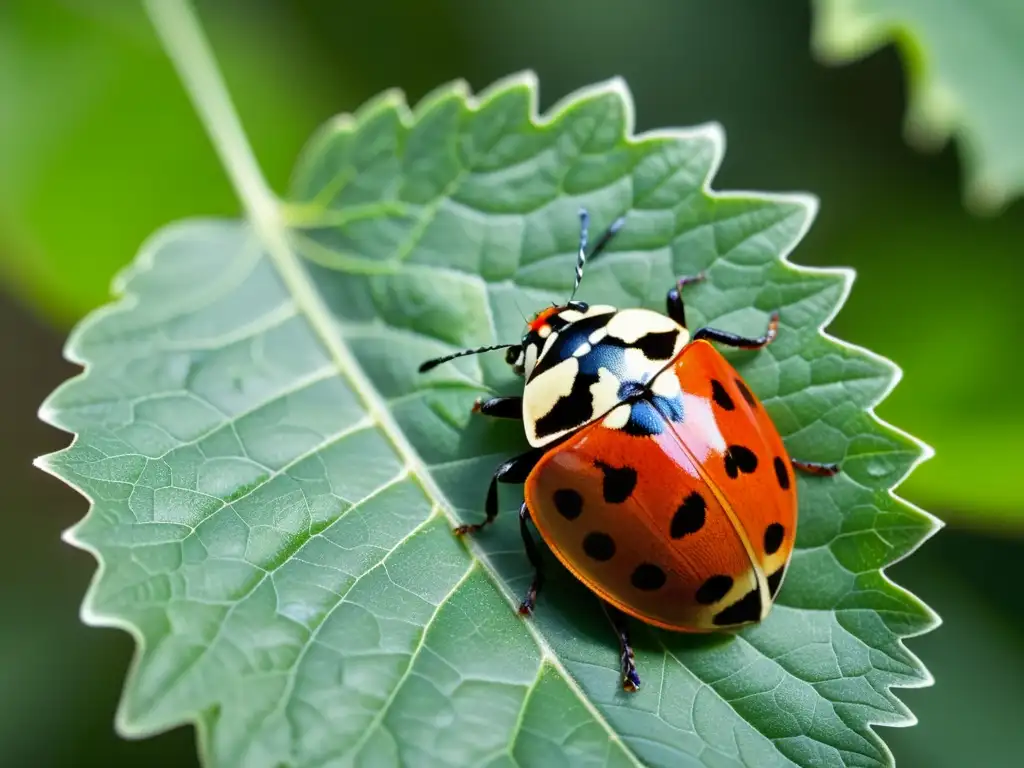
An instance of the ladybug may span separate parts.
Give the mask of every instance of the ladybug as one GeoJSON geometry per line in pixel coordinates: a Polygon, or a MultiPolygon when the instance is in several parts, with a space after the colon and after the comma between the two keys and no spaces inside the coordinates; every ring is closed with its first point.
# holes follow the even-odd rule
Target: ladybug
{"type": "Polygon", "coordinates": [[[587,261],[602,251],[624,224],[624,216],[613,223],[587,256],[589,215],[583,209],[573,292],[566,304],[543,309],[530,320],[521,342],[466,350],[422,363],[421,373],[456,357],[507,348],[506,360],[525,381],[522,397],[497,397],[475,403],[476,413],[522,421],[530,450],[499,465],[489,486],[483,522],[456,527],[457,535],[475,533],[494,521],[498,511],[498,483],[526,483],[519,515],[522,538],[535,575],[519,610],[530,615],[544,580],[543,562],[528,525],[531,521],[558,560],[603,601],[620,643],[623,688],[633,692],[641,686],[629,638],[626,616],[675,632],[707,632],[733,629],[765,619],[780,588],[794,547],[798,506],[794,469],[825,477],[837,473],[838,465],[793,461],[762,403],[712,343],[748,350],[764,348],[777,336],[778,312],[772,313],[765,334],[751,338],[707,327],[688,333],[681,291],[704,276],[683,277],[667,292],[667,314],[639,308],[621,309],[574,300],[587,261]]]}

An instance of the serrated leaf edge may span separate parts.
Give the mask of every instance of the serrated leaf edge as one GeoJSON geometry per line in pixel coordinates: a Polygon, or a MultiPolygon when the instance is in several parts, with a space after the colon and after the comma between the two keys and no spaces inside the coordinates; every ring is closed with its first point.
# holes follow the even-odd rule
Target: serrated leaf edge
{"type": "Polygon", "coordinates": [[[856,0],[815,0],[810,45],[816,58],[823,63],[835,65],[849,64],[870,54],[889,43],[895,44],[900,52],[906,74],[908,102],[903,131],[906,142],[922,151],[939,149],[954,137],[959,141],[965,170],[964,205],[976,215],[996,215],[1006,208],[1012,199],[1024,191],[1024,183],[1001,179],[996,168],[982,166],[982,153],[968,114],[953,88],[945,87],[930,64],[923,44],[910,23],[894,20],[882,20],[856,8],[856,0]]]}
{"type": "MultiPolygon", "coordinates": [[[[806,213],[798,231],[780,254],[780,261],[789,269],[800,274],[842,276],[844,290],[828,317],[819,325],[818,332],[831,343],[865,356],[889,368],[893,375],[889,385],[866,410],[877,424],[913,444],[919,454],[901,479],[888,490],[889,495],[928,522],[932,529],[913,547],[879,571],[886,582],[927,612],[930,623],[918,631],[896,637],[896,641],[914,662],[922,679],[886,688],[917,688],[931,685],[935,678],[903,642],[940,626],[942,618],[914,595],[892,581],[884,571],[907,557],[944,525],[938,518],[899,497],[895,491],[917,465],[934,455],[933,449],[921,440],[879,418],[874,410],[902,379],[902,370],[893,362],[869,350],[834,337],[825,330],[847,299],[856,275],[850,268],[820,268],[794,265],[788,257],[807,232],[818,210],[818,200],[814,195],[755,192],[742,190],[714,191],[710,186],[726,153],[724,130],[715,122],[687,129],[661,129],[634,135],[635,109],[632,94],[621,76],[575,90],[556,102],[545,116],[538,113],[538,77],[530,70],[503,77],[474,96],[465,81],[455,80],[430,92],[411,110],[400,90],[391,89],[366,102],[354,115],[342,115],[328,122],[320,131],[356,124],[384,104],[395,107],[405,125],[410,125],[440,99],[456,94],[474,111],[510,89],[525,86],[530,93],[529,122],[540,128],[557,121],[578,102],[597,96],[617,95],[624,108],[624,138],[631,144],[659,138],[685,140],[700,136],[709,139],[714,149],[709,169],[701,184],[701,193],[718,199],[755,197],[766,201],[801,205],[806,213]]],[[[336,364],[339,374],[349,383],[409,469],[453,525],[458,522],[444,496],[370,384],[346,346],[333,331],[330,314],[284,240],[280,216],[271,217],[280,229],[279,254],[269,241],[263,243],[290,290],[295,281],[308,304],[303,312],[336,364]]],[[[51,401],[87,374],[90,365],[78,352],[78,339],[94,325],[110,315],[130,311],[139,301],[126,287],[131,276],[151,270],[158,243],[200,219],[190,219],[164,227],[145,242],[134,262],[116,276],[111,286],[117,301],[94,310],[71,332],[63,350],[67,360],[83,366],[83,371],[58,386],[37,410],[39,419],[56,428],[51,401]]],[[[62,450],[36,458],[33,464],[74,488],[89,501],[89,512],[61,535],[64,542],[92,554],[98,563],[80,608],[80,619],[88,626],[121,628],[137,641],[123,689],[130,689],[145,651],[145,640],[137,626],[114,615],[101,614],[94,607],[96,589],[107,566],[99,551],[77,537],[76,532],[92,515],[95,499],[60,476],[50,459],[71,450],[80,438],[73,432],[71,444],[62,450]]],[[[641,765],[635,754],[583,692],[538,630],[528,620],[525,625],[541,653],[540,672],[547,663],[557,670],[585,708],[634,764],[641,765]]],[[[502,581],[477,543],[465,542],[474,559],[485,566],[489,577],[514,610],[519,600],[502,581]]],[[[118,733],[128,738],[141,738],[161,731],[135,727],[124,711],[125,699],[123,694],[114,720],[118,733]]],[[[201,751],[209,741],[205,723],[198,712],[184,721],[194,723],[201,751]]],[[[880,723],[868,720],[865,729],[893,765],[892,752],[872,727],[880,723]]],[[[884,723],[891,727],[906,727],[918,722],[910,710],[904,721],[884,723]]],[[[266,220],[249,222],[259,234],[264,234],[266,220]]],[[[244,199],[245,189],[235,190],[244,199]]],[[[218,128],[206,126],[212,135],[218,128]]],[[[230,162],[221,150],[222,162],[230,162]]]]}

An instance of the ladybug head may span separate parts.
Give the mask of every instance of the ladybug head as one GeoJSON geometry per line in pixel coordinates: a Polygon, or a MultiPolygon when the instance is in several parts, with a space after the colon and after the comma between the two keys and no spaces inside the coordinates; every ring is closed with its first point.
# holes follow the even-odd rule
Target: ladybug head
{"type": "Polygon", "coordinates": [[[527,323],[526,330],[520,344],[509,348],[506,354],[506,360],[516,374],[528,378],[545,349],[552,344],[560,331],[571,322],[587,312],[589,308],[585,302],[571,300],[563,306],[553,305],[540,311],[527,323]]]}
{"type": "Polygon", "coordinates": [[[586,303],[578,301],[570,301],[566,304],[561,306],[554,305],[538,312],[527,324],[526,331],[519,344],[502,344],[463,350],[456,353],[424,362],[419,368],[420,373],[425,372],[442,363],[461,357],[499,349],[506,349],[506,361],[517,375],[528,377],[532,371],[546,346],[552,343],[560,330],[588,311],[589,307],[586,303]]]}
{"type": "Polygon", "coordinates": [[[588,258],[587,251],[589,215],[585,209],[580,211],[580,237],[575,269],[574,287],[569,299],[564,305],[553,305],[540,311],[528,322],[526,331],[519,344],[502,344],[465,350],[446,356],[426,361],[419,368],[419,372],[425,372],[442,363],[461,357],[499,349],[506,349],[506,361],[518,376],[529,377],[545,349],[553,344],[560,330],[589,311],[587,303],[573,300],[581,282],[586,261],[600,253],[624,224],[625,217],[617,218],[599,239],[588,258]]]}

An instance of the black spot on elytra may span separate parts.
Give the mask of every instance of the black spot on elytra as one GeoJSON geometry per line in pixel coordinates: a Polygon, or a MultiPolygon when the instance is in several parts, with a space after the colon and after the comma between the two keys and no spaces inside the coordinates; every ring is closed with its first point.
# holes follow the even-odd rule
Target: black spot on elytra
{"type": "Polygon", "coordinates": [[[729,591],[732,587],[734,582],[731,576],[718,574],[710,577],[697,589],[695,596],[696,601],[703,605],[710,605],[715,603],[722,599],[729,591]]]}
{"type": "Polygon", "coordinates": [[[558,512],[566,519],[572,521],[579,517],[582,512],[583,500],[580,494],[576,491],[572,489],[558,489],[553,495],[553,501],[558,512]]]}
{"type": "Polygon", "coordinates": [[[741,599],[716,614],[713,619],[713,623],[718,626],[734,625],[756,621],[760,619],[761,611],[761,604],[760,597],[757,587],[749,592],[741,599]]]}
{"type": "Polygon", "coordinates": [[[643,591],[654,591],[662,587],[666,581],[666,575],[664,571],[656,565],[649,563],[642,563],[632,572],[631,581],[632,585],[636,588],[643,591]]]}
{"type": "Polygon", "coordinates": [[[591,558],[597,561],[602,562],[608,561],[614,556],[616,549],[614,541],[608,534],[601,532],[591,532],[584,538],[583,543],[584,552],[591,558]]]}
{"type": "Polygon", "coordinates": [[[756,455],[749,449],[743,446],[737,445],[730,445],[725,454],[725,468],[728,475],[731,479],[736,479],[740,473],[748,474],[752,473],[756,470],[758,463],[756,455]]]}
{"type": "Polygon", "coordinates": [[[777,522],[773,522],[767,526],[764,535],[764,546],[767,554],[771,555],[778,551],[782,544],[785,534],[785,530],[783,526],[777,522]]]}
{"type": "Polygon", "coordinates": [[[736,377],[735,381],[736,385],[744,399],[751,407],[756,407],[756,401],[753,395],[743,381],[736,377]]]}
{"type": "Polygon", "coordinates": [[[722,384],[717,379],[712,379],[712,396],[715,403],[724,410],[731,411],[735,409],[735,404],[722,384]]]}
{"type": "Polygon", "coordinates": [[[628,466],[619,468],[598,461],[594,464],[603,472],[603,498],[607,503],[616,504],[624,502],[633,494],[638,478],[637,471],[633,468],[628,466]]]}
{"type": "Polygon", "coordinates": [[[781,584],[787,566],[784,563],[781,567],[767,577],[767,583],[770,597],[774,598],[781,584]]]}
{"type": "Polygon", "coordinates": [[[698,531],[704,526],[706,514],[706,503],[703,497],[697,492],[692,492],[686,497],[678,508],[673,517],[670,528],[670,535],[673,540],[698,531]]]}
{"type": "Polygon", "coordinates": [[[677,330],[647,333],[627,346],[638,349],[650,360],[666,360],[672,357],[678,335],[677,330]]]}
{"type": "Polygon", "coordinates": [[[781,489],[786,490],[790,489],[790,479],[788,471],[783,460],[779,457],[775,457],[773,463],[778,483],[781,489]]]}

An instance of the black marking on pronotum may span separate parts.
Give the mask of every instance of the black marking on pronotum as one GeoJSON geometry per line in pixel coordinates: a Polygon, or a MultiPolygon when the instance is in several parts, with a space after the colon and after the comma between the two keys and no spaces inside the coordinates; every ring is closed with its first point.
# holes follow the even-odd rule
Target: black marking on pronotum
{"type": "Polygon", "coordinates": [[[633,494],[638,478],[637,470],[629,466],[621,467],[614,467],[603,462],[597,460],[594,465],[603,472],[603,482],[602,487],[604,500],[609,504],[618,504],[624,502],[633,494]]]}
{"type": "MultiPolygon", "coordinates": [[[[531,381],[564,360],[575,357],[575,353],[584,345],[590,345],[589,337],[597,330],[605,326],[615,311],[610,309],[608,312],[583,317],[568,324],[558,330],[558,336],[544,355],[537,363],[530,376],[531,381]]],[[[605,367],[614,372],[622,369],[623,349],[614,345],[606,345],[603,340],[594,345],[592,351],[575,358],[579,361],[581,373],[588,374],[596,376],[600,367],[605,367]]]]}
{"type": "Polygon", "coordinates": [[[627,346],[639,349],[649,360],[669,360],[673,355],[679,331],[673,330],[658,332],[650,332],[646,334],[627,346]]]}
{"type": "Polygon", "coordinates": [[[756,587],[747,593],[744,597],[721,611],[714,616],[712,622],[717,626],[723,626],[747,623],[757,621],[761,614],[761,603],[759,591],[756,587]]]}
{"type": "Polygon", "coordinates": [[[577,427],[594,418],[592,385],[598,381],[597,377],[584,374],[580,372],[573,380],[572,388],[567,395],[559,397],[549,411],[535,421],[535,429],[538,437],[544,437],[577,427]]]}

